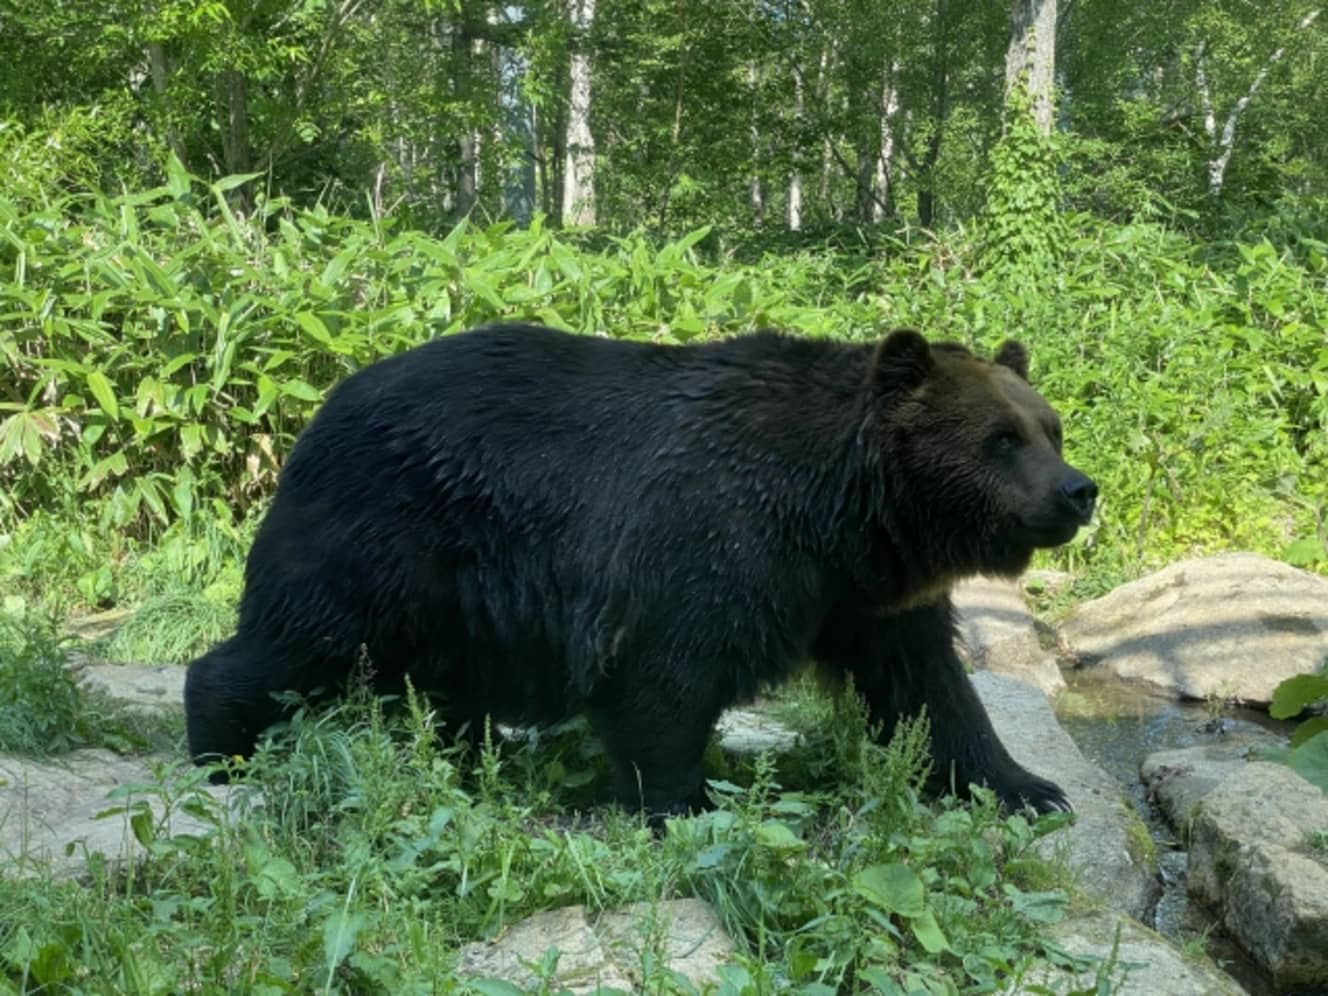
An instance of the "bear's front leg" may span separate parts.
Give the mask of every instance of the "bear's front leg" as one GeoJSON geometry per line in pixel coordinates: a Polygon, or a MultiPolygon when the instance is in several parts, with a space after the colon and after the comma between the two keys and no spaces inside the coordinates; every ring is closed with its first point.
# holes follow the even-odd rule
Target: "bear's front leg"
{"type": "Polygon", "coordinates": [[[1027,804],[1039,812],[1072,809],[1061,787],[1030,772],[1013,759],[1000,742],[956,652],[953,609],[948,596],[930,604],[888,614],[844,609],[830,615],[814,647],[818,662],[833,673],[852,675],[857,689],[867,702],[872,721],[881,723],[881,741],[888,742],[900,720],[917,716],[924,708],[929,719],[933,768],[929,787],[939,791],[966,791],[971,783],[992,789],[1008,811],[1017,811],[1027,804]]]}

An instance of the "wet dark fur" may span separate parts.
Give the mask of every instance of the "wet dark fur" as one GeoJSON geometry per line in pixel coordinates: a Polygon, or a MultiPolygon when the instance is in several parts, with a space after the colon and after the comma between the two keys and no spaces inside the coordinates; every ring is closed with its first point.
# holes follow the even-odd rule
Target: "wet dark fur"
{"type": "Polygon", "coordinates": [[[1064,807],[1062,790],[1016,765],[999,743],[955,653],[949,584],[977,572],[1016,574],[1036,547],[1067,541],[1092,510],[1091,482],[1062,462],[1056,415],[1026,384],[1027,357],[1008,343],[996,365],[906,331],[866,347],[762,333],[685,348],[572,336],[534,327],[504,326],[450,336],[368,367],[340,384],[294,446],[248,560],[237,635],[191,664],[185,691],[190,749],[195,758],[250,754],[259,733],[282,714],[271,692],[337,686],[365,646],[378,676],[441,693],[458,720],[547,721],[585,710],[618,766],[622,797],[652,813],[676,812],[701,801],[701,753],[718,714],[813,660],[834,675],[850,674],[887,731],[925,705],[931,717],[935,766],[947,783],[988,783],[1010,806],[1064,807]]]}

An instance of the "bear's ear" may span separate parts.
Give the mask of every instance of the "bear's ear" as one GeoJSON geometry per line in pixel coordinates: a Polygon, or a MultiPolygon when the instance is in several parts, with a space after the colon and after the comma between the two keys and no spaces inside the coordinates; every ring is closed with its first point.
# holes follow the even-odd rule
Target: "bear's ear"
{"type": "Polygon", "coordinates": [[[879,393],[891,393],[910,390],[921,384],[932,370],[934,360],[929,343],[918,331],[907,329],[892,331],[878,346],[873,357],[872,381],[879,393]]]}
{"type": "Polygon", "coordinates": [[[1026,348],[1019,342],[1012,340],[1007,340],[999,348],[994,357],[995,363],[1006,367],[1016,373],[1022,380],[1029,381],[1029,358],[1026,348]]]}

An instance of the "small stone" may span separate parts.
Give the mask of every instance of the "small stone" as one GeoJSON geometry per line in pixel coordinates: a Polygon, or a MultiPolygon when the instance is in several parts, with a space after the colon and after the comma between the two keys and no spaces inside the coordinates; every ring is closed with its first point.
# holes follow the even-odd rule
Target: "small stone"
{"type": "Polygon", "coordinates": [[[800,742],[800,734],[756,708],[741,707],[729,710],[722,714],[716,725],[716,732],[722,748],[736,754],[752,755],[767,751],[779,752],[789,750],[800,742]]]}

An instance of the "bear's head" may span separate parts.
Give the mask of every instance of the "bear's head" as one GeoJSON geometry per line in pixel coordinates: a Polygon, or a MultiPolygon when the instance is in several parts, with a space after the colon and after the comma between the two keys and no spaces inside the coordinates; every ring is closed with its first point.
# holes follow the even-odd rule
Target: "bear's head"
{"type": "Polygon", "coordinates": [[[955,343],[931,344],[915,331],[901,330],[890,334],[875,350],[872,372],[874,442],[893,526],[905,543],[918,543],[929,570],[954,575],[977,573],[1012,575],[1024,570],[1035,549],[1063,544],[1092,519],[1097,484],[1062,459],[1062,426],[1056,413],[1028,382],[1028,355],[1020,343],[1006,341],[990,363],[955,343]]]}

